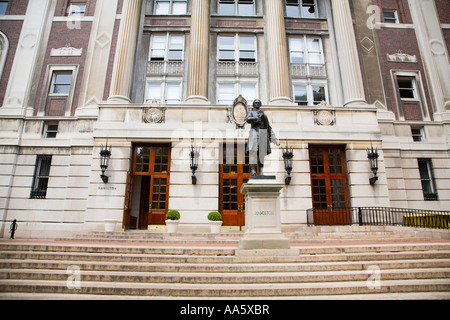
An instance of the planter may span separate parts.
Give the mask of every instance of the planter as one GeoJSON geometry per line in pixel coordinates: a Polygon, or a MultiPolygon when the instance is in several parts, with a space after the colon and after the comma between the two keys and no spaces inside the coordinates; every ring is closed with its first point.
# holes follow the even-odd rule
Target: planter
{"type": "Polygon", "coordinates": [[[216,234],[220,233],[221,228],[223,221],[209,221],[211,232],[212,234],[216,234]]]}
{"type": "Polygon", "coordinates": [[[168,233],[176,233],[178,228],[179,220],[167,220],[165,221],[166,225],[166,229],[168,233]]]}
{"type": "Polygon", "coordinates": [[[106,232],[114,232],[115,230],[116,223],[119,221],[115,219],[104,219],[105,231],[106,232]]]}

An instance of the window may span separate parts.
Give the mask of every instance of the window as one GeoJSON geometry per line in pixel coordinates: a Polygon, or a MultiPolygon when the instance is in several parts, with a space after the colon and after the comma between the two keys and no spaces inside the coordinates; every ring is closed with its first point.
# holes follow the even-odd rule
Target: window
{"type": "Polygon", "coordinates": [[[219,36],[218,47],[219,52],[218,55],[218,61],[241,61],[256,62],[256,36],[242,36],[236,35],[234,36],[219,36]]]}
{"type": "Polygon", "coordinates": [[[289,40],[290,55],[291,63],[302,64],[323,64],[323,55],[322,46],[321,42],[319,38],[310,38],[305,36],[303,37],[291,37],[289,40]]]}
{"type": "Polygon", "coordinates": [[[416,94],[415,81],[415,77],[411,77],[399,76],[397,78],[398,89],[399,91],[399,95],[401,99],[412,99],[416,100],[417,96],[416,94]]]}
{"type": "Polygon", "coordinates": [[[5,15],[7,10],[8,4],[9,1],[0,0],[0,15],[5,15]]]}
{"type": "Polygon", "coordinates": [[[419,128],[411,128],[412,137],[414,142],[420,142],[424,141],[424,134],[423,127],[419,128]]]}
{"type": "Polygon", "coordinates": [[[422,187],[424,198],[424,200],[438,200],[438,196],[435,185],[432,163],[431,159],[418,159],[419,170],[422,187]]]}
{"type": "Polygon", "coordinates": [[[326,84],[294,84],[293,88],[294,96],[294,100],[298,105],[311,106],[319,104],[323,101],[328,101],[326,88],[326,84]]]}
{"type": "Polygon", "coordinates": [[[164,35],[154,35],[152,36],[150,52],[150,61],[179,61],[183,60],[184,52],[184,35],[174,35],[166,34],[164,35]]]}
{"type": "Polygon", "coordinates": [[[50,94],[57,95],[69,95],[71,87],[72,81],[72,72],[70,71],[54,71],[53,73],[51,86],[50,87],[50,94]]]}
{"type": "Polygon", "coordinates": [[[255,9],[254,0],[219,0],[218,9],[218,15],[237,16],[255,16],[255,9]]]}
{"type": "Polygon", "coordinates": [[[156,0],[155,10],[155,14],[158,15],[182,15],[186,14],[187,10],[187,0],[156,0]]]}
{"type": "Polygon", "coordinates": [[[181,82],[166,82],[161,80],[158,82],[152,82],[155,80],[151,79],[147,84],[147,91],[146,100],[151,102],[154,98],[162,103],[173,104],[181,102],[181,82]]]}
{"type": "Polygon", "coordinates": [[[86,7],[86,3],[72,3],[69,7],[68,12],[68,16],[76,17],[80,17],[85,16],[86,7]]]}
{"type": "Polygon", "coordinates": [[[395,10],[385,10],[383,11],[384,21],[386,23],[391,23],[395,24],[399,23],[398,18],[397,11],[395,10]]]}
{"type": "Polygon", "coordinates": [[[229,83],[223,82],[218,84],[217,92],[218,92],[217,96],[218,104],[224,105],[232,105],[235,99],[240,93],[247,101],[248,105],[252,105],[254,100],[257,98],[257,87],[256,83],[229,83]]]}
{"type": "Polygon", "coordinates": [[[50,169],[52,157],[51,155],[38,155],[37,157],[34,177],[31,194],[31,198],[45,198],[47,193],[50,169]]]}
{"type": "Polygon", "coordinates": [[[44,127],[43,137],[46,138],[56,138],[58,131],[58,122],[45,122],[44,127]]]}
{"type": "Polygon", "coordinates": [[[286,16],[294,18],[318,18],[318,13],[316,0],[286,0],[286,16]]]}

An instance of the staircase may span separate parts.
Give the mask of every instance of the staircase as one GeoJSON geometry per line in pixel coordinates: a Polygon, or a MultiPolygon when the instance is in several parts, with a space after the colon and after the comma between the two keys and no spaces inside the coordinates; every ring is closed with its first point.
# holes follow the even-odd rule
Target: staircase
{"type": "Polygon", "coordinates": [[[0,299],[197,299],[247,299],[251,298],[300,299],[450,299],[450,241],[431,242],[408,236],[382,234],[382,230],[359,230],[360,234],[334,232],[334,238],[322,229],[313,231],[290,233],[292,248],[288,250],[237,250],[237,242],[243,233],[233,232],[216,235],[170,235],[159,232],[147,232],[143,240],[143,232],[91,233],[74,238],[55,241],[0,241],[0,299]]]}

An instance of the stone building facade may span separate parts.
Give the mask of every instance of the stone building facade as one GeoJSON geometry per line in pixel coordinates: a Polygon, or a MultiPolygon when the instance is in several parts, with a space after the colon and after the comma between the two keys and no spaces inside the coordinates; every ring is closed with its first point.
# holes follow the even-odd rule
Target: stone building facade
{"type": "Polygon", "coordinates": [[[181,230],[206,232],[208,212],[221,211],[225,225],[233,227],[244,225],[245,204],[239,189],[250,175],[244,146],[249,126],[243,126],[242,117],[256,99],[260,99],[281,144],[266,159],[265,173],[284,181],[287,175],[283,161],[283,147],[291,147],[294,155],[291,180],[282,191],[280,208],[283,230],[292,230],[306,223],[308,209],[313,208],[331,211],[351,207],[390,207],[445,210],[450,209],[450,64],[450,3],[444,0],[140,0],[17,0],[0,2],[0,235],[7,238],[10,223],[15,219],[19,222],[18,237],[33,238],[57,237],[104,228],[104,219],[117,219],[116,229],[146,229],[150,226],[163,225],[166,210],[175,209],[181,212],[181,230]],[[112,148],[107,170],[108,182],[101,179],[100,152],[107,145],[112,148]],[[379,154],[377,181],[371,185],[372,172],[366,150],[375,148],[379,154]],[[190,165],[191,145],[199,149],[199,162],[194,185],[190,165]]]}

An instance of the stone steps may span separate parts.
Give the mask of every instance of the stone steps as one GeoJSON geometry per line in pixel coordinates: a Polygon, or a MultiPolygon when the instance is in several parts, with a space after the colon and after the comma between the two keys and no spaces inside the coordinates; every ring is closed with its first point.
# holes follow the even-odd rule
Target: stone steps
{"type": "Polygon", "coordinates": [[[87,294],[153,296],[182,297],[230,297],[243,296],[247,297],[260,296],[270,296],[274,297],[316,295],[340,295],[373,293],[375,289],[379,293],[431,292],[448,292],[450,288],[450,279],[414,279],[410,280],[384,280],[379,288],[369,288],[366,281],[350,281],[307,283],[274,283],[268,284],[264,283],[250,284],[221,284],[219,288],[217,284],[149,283],[97,282],[82,282],[79,289],[69,289],[66,281],[26,280],[0,280],[2,291],[13,292],[32,292],[62,294],[87,294]]]}
{"type": "Polygon", "coordinates": [[[116,244],[95,243],[29,242],[0,241],[0,298],[28,299],[32,296],[63,299],[77,297],[97,299],[110,297],[203,298],[250,298],[254,297],[271,298],[333,297],[364,296],[387,297],[398,294],[405,299],[435,297],[442,299],[450,299],[450,242],[421,243],[317,245],[297,246],[287,250],[239,250],[235,247],[214,247],[167,245],[161,246],[137,245],[132,242],[116,244]],[[67,281],[73,274],[73,270],[79,270],[80,288],[70,288],[67,281]],[[379,281],[380,287],[370,287],[374,274],[379,281]]]}

